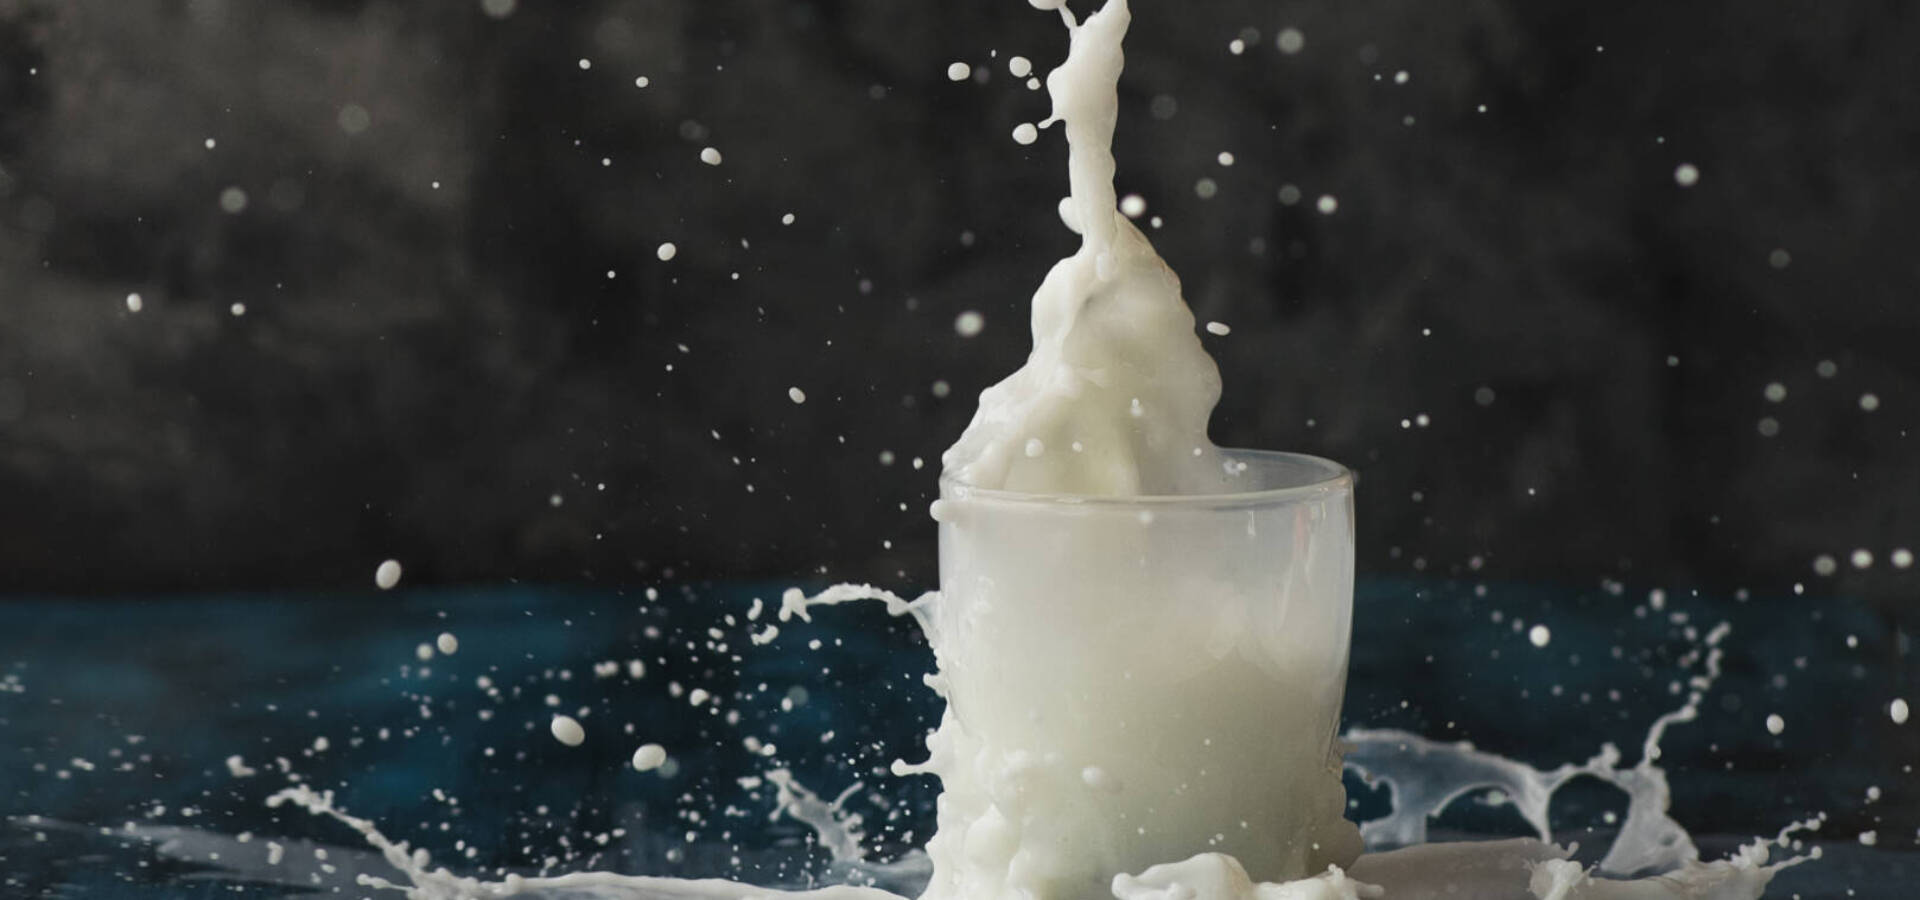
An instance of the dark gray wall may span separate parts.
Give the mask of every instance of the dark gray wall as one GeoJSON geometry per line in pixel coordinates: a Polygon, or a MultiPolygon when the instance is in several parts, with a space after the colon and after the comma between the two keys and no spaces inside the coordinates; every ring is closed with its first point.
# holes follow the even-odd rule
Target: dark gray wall
{"type": "MultiPolygon", "coordinates": [[[[501,20],[472,2],[0,0],[0,589],[77,591],[366,584],[380,558],[403,558],[413,582],[791,576],[814,571],[924,585],[932,580],[928,500],[940,450],[963,426],[975,395],[1024,356],[1024,303],[1048,265],[1073,246],[1051,213],[1065,182],[1058,134],[1027,150],[1006,137],[1046,105],[1005,74],[1008,54],[1058,61],[1062,30],[1018,0],[948,3],[872,0],[525,3],[501,20]],[[985,312],[986,332],[964,341],[951,324],[967,308],[985,312]],[[986,84],[947,82],[955,58],[992,73],[986,84]],[[244,211],[222,211],[227,188],[246,192],[244,211]],[[718,169],[696,159],[708,143],[726,153],[718,169]]],[[[1122,183],[1168,220],[1156,237],[1200,316],[1232,324],[1232,336],[1209,339],[1228,381],[1215,432],[1224,443],[1308,449],[1362,470],[1363,568],[1379,573],[1460,571],[1477,555],[1491,577],[1640,580],[1784,591],[1793,580],[1898,602],[1917,581],[1886,562],[1894,547],[1920,547],[1920,476],[1910,435],[1920,397],[1916,163],[1920,161],[1920,13],[1899,2],[1138,2],[1119,145],[1122,183]],[[1281,26],[1306,33],[1299,55],[1274,49],[1281,26]],[[1812,575],[1819,554],[1841,559],[1841,582],[1812,575]],[[1856,547],[1877,558],[1863,574],[1844,563],[1856,547]],[[1703,173],[1691,189],[1674,183],[1682,162],[1703,173]],[[1331,217],[1310,208],[1323,192],[1340,200],[1331,217]]]]}

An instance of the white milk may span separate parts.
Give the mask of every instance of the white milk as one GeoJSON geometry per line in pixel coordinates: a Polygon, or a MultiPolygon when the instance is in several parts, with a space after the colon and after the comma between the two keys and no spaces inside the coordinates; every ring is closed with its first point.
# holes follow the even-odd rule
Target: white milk
{"type": "Polygon", "coordinates": [[[1113,496],[1204,493],[1230,490],[1218,451],[1207,438],[1206,425],[1220,393],[1220,376],[1196,334],[1194,317],[1181,297],[1179,280],[1117,206],[1111,145],[1118,111],[1116,86],[1122,66],[1121,40],[1131,19],[1126,2],[1111,2],[1078,26],[1063,8],[1061,14],[1073,29],[1069,58],[1046,78],[1057,122],[1064,125],[1069,143],[1071,196],[1060,204],[1061,217],[1084,238],[1079,252],[1055,265],[1032,300],[1032,352],[1025,366],[981,395],[977,413],[959,441],[942,456],[947,476],[969,486],[1037,493],[1113,496]]]}
{"type": "Polygon", "coordinates": [[[1113,876],[1205,852],[1229,853],[1255,881],[1286,881],[1352,863],[1361,845],[1348,821],[1335,742],[1347,660],[1353,565],[1350,477],[1337,465],[1301,457],[1223,454],[1205,434],[1221,385],[1172,272],[1117,206],[1112,149],[1128,5],[1112,0],[1081,24],[1061,10],[1072,34],[1069,58],[1047,78],[1056,121],[1068,132],[1072,196],[1061,204],[1062,218],[1083,237],[1079,252],[1056,265],[1033,299],[1033,351],[1023,368],[982,394],[977,415],[945,459],[940,518],[941,598],[930,608],[942,693],[950,706],[922,768],[942,779],[938,832],[927,847],[934,866],[930,900],[1083,900],[1110,894],[1113,876]]]}
{"type": "Polygon", "coordinates": [[[949,704],[924,769],[942,778],[938,831],[927,847],[935,868],[928,898],[1070,900],[1108,896],[1113,876],[1205,852],[1230,853],[1255,880],[1283,881],[1350,864],[1361,848],[1357,829],[1343,818],[1345,799],[1335,741],[1345,677],[1353,572],[1350,476],[1334,463],[1282,454],[1230,454],[1222,458],[1246,466],[1237,481],[1268,493],[1162,498],[1062,498],[980,491],[947,481],[940,533],[941,595],[928,605],[942,694],[949,704]]]}

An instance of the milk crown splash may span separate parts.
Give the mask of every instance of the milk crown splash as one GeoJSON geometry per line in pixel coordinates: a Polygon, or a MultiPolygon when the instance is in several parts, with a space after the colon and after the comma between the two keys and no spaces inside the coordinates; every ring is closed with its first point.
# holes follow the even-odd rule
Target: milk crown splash
{"type": "Polygon", "coordinates": [[[1022,368],[981,394],[978,410],[960,440],[942,456],[947,477],[967,486],[1024,492],[1111,496],[1205,493],[1229,489],[1231,475],[1205,430],[1220,393],[1219,371],[1200,343],[1176,277],[1143,235],[1117,208],[1112,141],[1118,116],[1117,84],[1124,62],[1121,43],[1131,21],[1127,0],[1111,0],[1081,23],[1057,1],[1034,0],[1040,8],[1058,8],[1072,35],[1068,59],[1046,79],[1054,112],[1044,125],[1063,123],[1069,146],[1070,196],[1059,205],[1064,223],[1083,237],[1079,252],[1055,264],[1032,301],[1032,352],[1022,368]]]}

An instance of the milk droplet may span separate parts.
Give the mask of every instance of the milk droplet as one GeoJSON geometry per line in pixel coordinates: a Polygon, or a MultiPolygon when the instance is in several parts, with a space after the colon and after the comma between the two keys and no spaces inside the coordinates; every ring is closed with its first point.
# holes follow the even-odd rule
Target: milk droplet
{"type": "Polygon", "coordinates": [[[450,656],[458,652],[459,646],[458,638],[450,632],[442,632],[436,639],[436,647],[441,654],[450,656]]]}
{"type": "Polygon", "coordinates": [[[1119,205],[1120,211],[1130,219],[1135,219],[1144,214],[1147,208],[1146,200],[1137,194],[1129,194],[1121,200],[1119,205]]]}
{"type": "Polygon", "coordinates": [[[1026,78],[1032,73],[1032,62],[1024,56],[1012,56],[1008,62],[1009,73],[1018,78],[1026,78]]]}
{"type": "Polygon", "coordinates": [[[1036,458],[1042,456],[1045,451],[1045,445],[1039,438],[1030,438],[1025,442],[1024,449],[1025,455],[1029,458],[1036,458]]]}
{"type": "Polygon", "coordinates": [[[1697,167],[1689,163],[1683,163],[1676,168],[1673,176],[1676,183],[1682,187],[1691,187],[1698,183],[1700,173],[1697,167]]]}
{"type": "Polygon", "coordinates": [[[713,147],[708,146],[700,151],[700,160],[704,163],[710,166],[719,166],[723,161],[723,157],[720,151],[713,147]]]}
{"type": "Polygon", "coordinates": [[[1873,554],[1869,550],[1862,548],[1853,551],[1850,556],[1850,562],[1857,569],[1865,569],[1870,568],[1874,560],[1873,554]]]}
{"type": "Polygon", "coordinates": [[[972,74],[971,66],[964,62],[954,62],[949,65],[946,73],[949,80],[955,82],[966,81],[972,74]]]}
{"type": "Polygon", "coordinates": [[[667,760],[667,753],[661,745],[656,743],[647,743],[636,749],[631,760],[632,767],[638,772],[648,772],[658,768],[667,760]]]}
{"type": "Polygon", "coordinates": [[[1220,166],[1225,167],[1230,167],[1234,165],[1235,161],[1235,157],[1233,153],[1226,151],[1222,151],[1217,156],[1217,161],[1220,166]]]}
{"type": "Polygon", "coordinates": [[[658,259],[664,262],[672,260],[677,255],[677,248],[674,243],[669,242],[660,244],[656,252],[658,259]]]}
{"type": "Polygon", "coordinates": [[[961,313],[955,319],[954,328],[957,334],[963,337],[970,338],[980,334],[984,326],[984,318],[982,314],[976,311],[969,310],[961,313]]]}
{"type": "Polygon", "coordinates": [[[796,404],[802,404],[806,402],[806,394],[802,389],[797,387],[790,387],[787,392],[789,399],[796,404]]]}
{"type": "Polygon", "coordinates": [[[1897,548],[1890,555],[1890,562],[1895,568],[1902,569],[1910,568],[1913,564],[1914,558],[1912,551],[1906,548],[1897,548]]]}
{"type": "Polygon", "coordinates": [[[247,208],[249,201],[247,193],[239,187],[228,187],[221,192],[219,199],[219,204],[222,210],[230,214],[238,214],[247,208]]]}
{"type": "Polygon", "coordinates": [[[1858,403],[1859,407],[1862,411],[1871,412],[1876,411],[1880,406],[1880,400],[1874,393],[1865,393],[1860,396],[1858,403]]]}
{"type": "Polygon", "coordinates": [[[1544,648],[1551,642],[1551,631],[1546,625],[1536,624],[1529,630],[1528,639],[1536,648],[1544,648]]]}
{"type": "Polygon", "coordinates": [[[647,88],[650,84],[650,79],[646,76],[639,76],[635,78],[634,84],[638,88],[647,88]]]}
{"type": "Polygon", "coordinates": [[[1210,321],[1205,324],[1205,329],[1210,333],[1217,336],[1226,336],[1230,334],[1231,328],[1227,324],[1216,321],[1210,321]]]}
{"type": "Polygon", "coordinates": [[[1332,195],[1323,195],[1317,201],[1316,208],[1323,214],[1331,215],[1338,210],[1338,199],[1332,195]]]}
{"type": "Polygon", "coordinates": [[[1777,403],[1781,402],[1787,397],[1787,391],[1784,385],[1777,382],[1766,384],[1762,395],[1770,402],[1777,403]]]}
{"type": "Polygon", "coordinates": [[[1903,725],[1908,721],[1910,714],[1909,703],[1902,698],[1895,698],[1889,705],[1889,717],[1895,725],[1903,725]]]}
{"type": "Polygon", "coordinates": [[[1779,735],[1783,733],[1785,726],[1785,721],[1779,714],[1769,714],[1765,721],[1766,730],[1773,735],[1779,735]]]}
{"type": "Polygon", "coordinates": [[[1813,569],[1817,575],[1830,576],[1837,570],[1837,561],[1830,555],[1823,554],[1816,557],[1812,565],[1813,569]]]}
{"type": "Polygon", "coordinates": [[[795,220],[795,215],[792,213],[787,213],[782,216],[781,223],[784,225],[792,225],[795,220]]]}
{"type": "Polygon", "coordinates": [[[229,311],[232,316],[237,317],[243,316],[247,313],[247,308],[245,304],[241,302],[235,302],[229,306],[229,311]]]}
{"type": "Polygon", "coordinates": [[[137,293],[131,293],[126,296],[125,301],[127,310],[131,313],[139,313],[143,308],[143,299],[141,295],[137,293]]]}
{"type": "Polygon", "coordinates": [[[1023,145],[1030,145],[1036,142],[1038,137],[1038,128],[1031,122],[1018,124],[1012,132],[1012,136],[1016,143],[1023,145]]]}
{"type": "Polygon", "coordinates": [[[402,576],[402,566],[397,560],[389,559],[379,564],[376,570],[374,578],[376,586],[382,590],[387,590],[397,586],[402,576]]]}
{"type": "Polygon", "coordinates": [[[571,747],[579,746],[584,742],[586,735],[583,727],[575,718],[562,714],[553,717],[550,723],[550,732],[555,739],[564,745],[571,747]]]}
{"type": "Polygon", "coordinates": [[[1291,55],[1299,53],[1304,47],[1304,33],[1297,28],[1289,27],[1280,31],[1276,39],[1276,46],[1284,54],[1291,55]]]}

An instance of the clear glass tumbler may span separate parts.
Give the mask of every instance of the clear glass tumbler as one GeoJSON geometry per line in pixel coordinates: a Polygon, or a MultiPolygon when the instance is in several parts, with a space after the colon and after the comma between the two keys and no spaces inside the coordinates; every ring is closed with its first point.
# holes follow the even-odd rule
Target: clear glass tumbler
{"type": "Polygon", "coordinates": [[[929,897],[1109,898],[1112,876],[1210,851],[1233,855],[1255,880],[1290,880],[1351,863],[1361,848],[1356,828],[1344,819],[1345,797],[1336,740],[1348,660],[1354,562],[1351,472],[1331,461],[1292,453],[1226,450],[1239,490],[1221,494],[1133,497],[1074,497],[981,490],[943,479],[939,538],[941,598],[933,615],[949,718],[929,744],[943,788],[929,897]]]}

